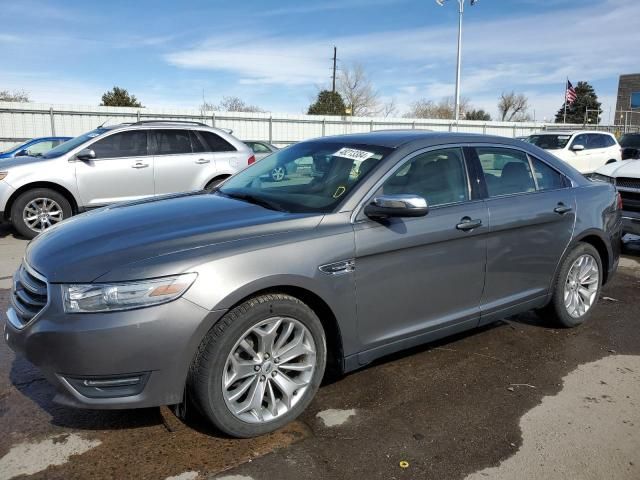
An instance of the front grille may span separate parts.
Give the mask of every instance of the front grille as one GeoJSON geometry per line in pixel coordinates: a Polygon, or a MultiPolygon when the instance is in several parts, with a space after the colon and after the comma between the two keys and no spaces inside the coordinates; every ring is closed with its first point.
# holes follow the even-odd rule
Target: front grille
{"type": "Polygon", "coordinates": [[[640,190],[640,179],[635,178],[619,177],[616,180],[616,185],[619,187],[623,188],[636,189],[640,190]]]}
{"type": "Polygon", "coordinates": [[[48,299],[48,289],[46,279],[41,275],[36,272],[27,265],[23,263],[15,274],[11,302],[19,322],[23,326],[29,322],[47,305],[48,299]]]}
{"type": "Polygon", "coordinates": [[[623,206],[623,210],[629,211],[640,212],[640,192],[619,191],[622,198],[623,206]]]}

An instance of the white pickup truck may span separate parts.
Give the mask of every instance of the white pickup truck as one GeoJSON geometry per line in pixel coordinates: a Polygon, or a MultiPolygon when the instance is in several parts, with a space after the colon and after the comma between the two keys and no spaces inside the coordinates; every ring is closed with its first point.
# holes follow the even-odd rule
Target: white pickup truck
{"type": "Polygon", "coordinates": [[[613,183],[617,188],[622,198],[623,206],[622,210],[623,226],[623,232],[640,235],[640,160],[625,160],[627,161],[617,162],[600,167],[592,176],[592,180],[613,183]]]}

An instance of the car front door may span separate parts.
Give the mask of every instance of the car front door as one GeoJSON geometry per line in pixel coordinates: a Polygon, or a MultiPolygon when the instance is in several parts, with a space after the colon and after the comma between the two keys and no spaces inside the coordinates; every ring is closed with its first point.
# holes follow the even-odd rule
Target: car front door
{"type": "Polygon", "coordinates": [[[592,169],[591,158],[592,152],[589,145],[589,134],[581,134],[574,137],[568,147],[567,158],[568,163],[582,173],[589,173],[593,171],[592,169]],[[573,149],[577,146],[582,146],[584,149],[575,150],[573,149]]]}
{"type": "Polygon", "coordinates": [[[462,148],[456,147],[418,152],[389,176],[371,197],[384,194],[415,194],[424,197],[430,206],[427,216],[416,218],[392,218],[382,221],[375,221],[359,213],[354,224],[356,253],[355,270],[359,337],[365,352],[359,355],[359,361],[363,364],[380,355],[474,326],[479,320],[479,307],[484,283],[488,218],[487,208],[483,200],[474,200],[468,177],[462,148]]]}
{"type": "Polygon", "coordinates": [[[131,130],[115,133],[102,137],[86,147],[95,152],[95,158],[90,160],[83,160],[75,159],[76,180],[80,197],[85,207],[95,207],[121,201],[136,199],[154,195],[154,166],[153,157],[149,153],[147,147],[148,143],[147,130],[131,130]]]}
{"type": "Polygon", "coordinates": [[[547,294],[559,261],[572,236],[575,220],[575,196],[568,179],[541,160],[530,156],[522,150],[501,147],[479,146],[474,148],[475,158],[484,174],[490,220],[488,239],[486,278],[482,302],[483,323],[491,321],[510,307],[539,300],[547,294]]]}

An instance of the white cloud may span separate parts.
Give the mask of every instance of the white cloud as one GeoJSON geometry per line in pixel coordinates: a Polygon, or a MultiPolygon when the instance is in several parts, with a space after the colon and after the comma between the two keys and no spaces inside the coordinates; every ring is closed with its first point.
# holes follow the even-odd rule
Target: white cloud
{"type": "MultiPolygon", "coordinates": [[[[534,15],[503,17],[496,20],[479,22],[470,13],[465,19],[463,65],[463,94],[473,99],[492,96],[492,105],[502,90],[539,91],[557,87],[560,93],[565,79],[596,81],[613,78],[637,63],[636,53],[631,46],[640,44],[640,30],[635,26],[640,14],[640,2],[605,1],[596,5],[544,11],[534,15]]],[[[436,99],[453,93],[456,29],[454,24],[446,26],[388,31],[325,38],[311,37],[257,36],[255,31],[252,38],[235,37],[231,42],[227,37],[212,37],[193,47],[175,51],[165,57],[169,63],[179,67],[227,72],[238,75],[243,84],[276,84],[288,86],[313,85],[328,78],[330,65],[327,59],[333,44],[338,45],[340,57],[345,62],[357,60],[366,64],[376,83],[384,85],[386,95],[401,93],[404,86],[413,85],[419,95],[436,99]]],[[[545,105],[544,115],[552,114],[545,105]]]]}

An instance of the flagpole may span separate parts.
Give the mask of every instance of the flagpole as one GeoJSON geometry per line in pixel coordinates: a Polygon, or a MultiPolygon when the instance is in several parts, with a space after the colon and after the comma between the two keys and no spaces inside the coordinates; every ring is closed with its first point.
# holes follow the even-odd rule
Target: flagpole
{"type": "Polygon", "coordinates": [[[564,118],[563,123],[566,124],[567,108],[567,99],[568,83],[569,81],[567,76],[567,78],[565,83],[564,92],[564,118]]]}

